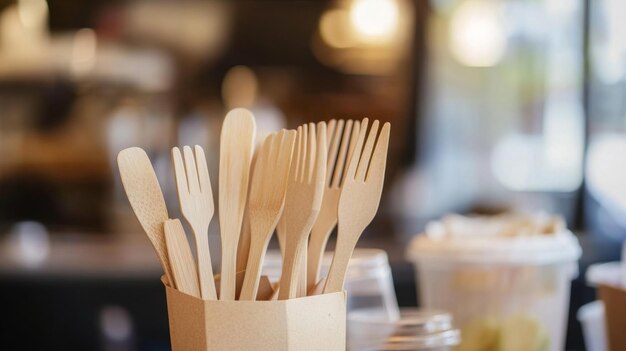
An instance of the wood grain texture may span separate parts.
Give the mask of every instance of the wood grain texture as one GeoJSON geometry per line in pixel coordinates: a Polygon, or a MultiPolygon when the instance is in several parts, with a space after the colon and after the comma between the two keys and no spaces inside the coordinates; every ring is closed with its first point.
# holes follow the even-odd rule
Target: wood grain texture
{"type": "Polygon", "coordinates": [[[289,178],[284,213],[287,230],[286,245],[281,277],[280,289],[278,299],[283,300],[297,297],[300,279],[306,280],[306,274],[299,276],[301,265],[306,265],[306,244],[312,227],[320,210],[325,182],[327,155],[326,124],[322,122],[316,126],[312,123],[299,127],[296,142],[289,178]]]}
{"type": "Polygon", "coordinates": [[[251,159],[253,150],[256,127],[254,117],[249,110],[238,108],[229,112],[226,116],[221,131],[220,150],[219,185],[219,215],[221,235],[222,257],[220,291],[220,300],[234,300],[236,292],[235,276],[238,245],[243,217],[247,199],[248,185],[251,159]]]}
{"type": "Polygon", "coordinates": [[[164,222],[164,231],[168,254],[174,282],[174,287],[178,290],[189,295],[200,298],[200,294],[196,264],[180,220],[176,219],[169,219],[164,222]]]}
{"type": "Polygon", "coordinates": [[[173,281],[169,263],[163,228],[163,222],[168,219],[168,213],[159,183],[150,161],[145,151],[137,147],[133,147],[122,150],[118,155],[117,161],[123,186],[131,206],[137,218],[155,250],[169,283],[173,281]]]}
{"type": "Polygon", "coordinates": [[[322,258],[329,238],[338,221],[338,211],[339,199],[345,173],[344,169],[349,162],[345,161],[355,148],[359,130],[359,122],[350,120],[346,122],[340,120],[334,124],[334,119],[329,125],[335,124],[336,128],[332,128],[334,134],[328,132],[327,136],[331,141],[329,145],[327,166],[326,183],[320,213],[312,229],[309,241],[307,260],[307,292],[315,287],[319,279],[322,258]]]}
{"type": "Polygon", "coordinates": [[[248,210],[251,227],[250,248],[245,277],[239,300],[251,300],[256,298],[264,256],[271,237],[283,210],[296,131],[289,131],[283,130],[267,137],[264,142],[255,165],[253,178],[248,199],[248,210]]]}
{"type": "Polygon", "coordinates": [[[373,219],[378,209],[382,192],[390,132],[390,124],[386,122],[377,138],[379,121],[374,121],[367,140],[364,144],[368,121],[364,118],[360,128],[357,144],[349,164],[339,202],[338,219],[338,234],[335,252],[327,278],[324,293],[338,292],[343,290],[346,273],[349,261],[358,240],[363,231],[373,219]]]}
{"type": "Polygon", "coordinates": [[[218,299],[215,287],[208,240],[208,229],[214,213],[214,207],[212,191],[206,159],[203,149],[196,145],[193,153],[189,145],[183,148],[184,160],[179,148],[175,147],[172,150],[172,155],[180,207],[183,215],[192,228],[196,245],[197,267],[201,297],[205,299],[218,299]]]}

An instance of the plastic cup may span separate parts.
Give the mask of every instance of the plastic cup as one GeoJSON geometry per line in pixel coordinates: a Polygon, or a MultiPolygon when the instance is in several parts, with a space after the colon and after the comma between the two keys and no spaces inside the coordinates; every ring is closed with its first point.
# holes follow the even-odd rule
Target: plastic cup
{"type": "Polygon", "coordinates": [[[514,236],[501,237],[489,236],[476,241],[468,237],[438,241],[424,236],[415,238],[408,251],[408,257],[415,265],[422,307],[450,311],[462,332],[462,343],[456,350],[468,351],[489,350],[562,351],[564,347],[571,281],[577,274],[577,260],[580,256],[581,250],[576,238],[567,230],[557,234],[518,237],[514,236]]]}
{"type": "MultiPolygon", "coordinates": [[[[347,293],[347,307],[348,311],[365,308],[379,311],[389,320],[396,320],[400,317],[390,268],[386,252],[379,249],[356,249],[350,261],[346,278],[345,288],[347,293]]],[[[282,257],[279,251],[269,251],[264,259],[263,274],[268,276],[272,282],[277,282],[280,278],[282,266],[282,257]]],[[[333,253],[327,251],[322,262],[321,277],[325,276],[329,268],[333,253]]]]}
{"type": "Polygon", "coordinates": [[[602,301],[595,301],[584,305],[577,311],[577,318],[582,326],[583,334],[585,345],[587,351],[607,351],[606,329],[605,320],[604,305],[602,301]]]}

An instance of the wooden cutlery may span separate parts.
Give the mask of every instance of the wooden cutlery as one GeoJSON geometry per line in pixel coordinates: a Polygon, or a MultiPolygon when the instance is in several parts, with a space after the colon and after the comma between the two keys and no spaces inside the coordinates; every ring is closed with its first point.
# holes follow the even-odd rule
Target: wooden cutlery
{"type": "Polygon", "coordinates": [[[284,213],[287,231],[286,244],[278,298],[282,300],[296,297],[298,292],[298,286],[300,279],[305,280],[307,276],[298,274],[300,265],[306,264],[306,244],[312,227],[319,212],[322,200],[326,169],[326,125],[323,121],[317,125],[311,123],[298,128],[296,146],[290,171],[285,204],[284,213]]]}
{"type": "Polygon", "coordinates": [[[238,245],[243,217],[247,200],[249,172],[254,143],[255,132],[256,128],[253,115],[246,109],[239,108],[228,112],[222,127],[220,145],[219,190],[219,214],[221,237],[222,257],[220,291],[220,300],[234,300],[236,291],[235,277],[238,245]]]}
{"type": "Polygon", "coordinates": [[[252,300],[256,298],[263,260],[267,246],[283,210],[292,155],[293,146],[297,131],[284,131],[268,136],[263,144],[256,161],[248,202],[248,208],[251,232],[250,241],[250,247],[245,276],[239,300],[252,300]]]}
{"type": "Polygon", "coordinates": [[[338,218],[338,233],[335,251],[326,282],[324,293],[343,291],[344,282],[349,260],[354,250],[357,241],[365,228],[372,220],[377,212],[382,192],[389,139],[390,123],[385,123],[378,137],[378,121],[373,122],[367,141],[363,147],[363,143],[367,129],[368,120],[364,119],[360,127],[357,143],[354,153],[349,163],[339,201],[338,218]]]}
{"type": "Polygon", "coordinates": [[[185,162],[178,147],[173,148],[172,153],[177,187],[181,212],[191,227],[194,235],[196,246],[197,266],[201,296],[204,299],[217,299],[209,248],[208,237],[208,230],[214,211],[213,195],[205,156],[202,147],[195,145],[195,155],[188,145],[183,148],[185,162]]]}
{"type": "Polygon", "coordinates": [[[194,257],[180,220],[169,218],[162,192],[151,164],[145,152],[139,148],[129,148],[119,152],[118,161],[122,182],[132,208],[153,246],[162,265],[168,284],[186,294],[204,299],[221,300],[252,300],[271,297],[283,300],[314,294],[342,291],[349,262],[357,241],[378,210],[383,186],[391,124],[386,123],[379,129],[379,122],[374,120],[368,132],[368,121],[336,120],[302,125],[296,130],[282,130],[268,136],[253,156],[253,142],[256,128],[253,115],[245,109],[235,109],[227,114],[221,131],[219,181],[219,216],[222,253],[221,274],[214,278],[208,239],[208,230],[215,208],[208,167],[203,149],[199,146],[171,149],[177,189],[181,212],[193,231],[196,253],[194,257]],[[278,235],[283,257],[282,275],[277,287],[273,289],[270,282],[261,273],[267,246],[275,229],[278,235]],[[320,279],[321,262],[329,236],[338,225],[336,248],[328,275],[320,279]]]}
{"type": "Polygon", "coordinates": [[[313,289],[319,280],[321,262],[327,243],[332,231],[337,224],[339,199],[342,189],[345,166],[350,163],[349,157],[354,150],[359,132],[359,122],[350,120],[346,122],[330,120],[327,136],[329,140],[328,159],[326,173],[326,181],[320,213],[312,229],[309,241],[307,260],[307,291],[313,289]]]}
{"type": "MultiPolygon", "coordinates": [[[[246,205],[246,212],[245,210],[239,241],[237,255],[237,263],[236,267],[237,273],[244,271],[246,268],[250,246],[250,238],[251,234],[250,219],[249,207],[250,206],[246,205]]],[[[255,168],[256,158],[257,158],[260,147],[258,147],[254,150],[250,166],[250,173],[249,180],[248,193],[250,193],[250,189],[255,180],[253,180],[254,174],[253,169],[255,168]]],[[[248,201],[249,204],[249,198],[248,201]]]]}
{"type": "Polygon", "coordinates": [[[117,161],[123,186],[132,208],[143,229],[147,235],[155,250],[165,273],[168,282],[173,283],[168,257],[164,233],[163,224],[168,218],[168,214],[164,198],[157,178],[151,163],[147,155],[143,149],[136,147],[132,147],[123,150],[118,154],[117,161]]]}

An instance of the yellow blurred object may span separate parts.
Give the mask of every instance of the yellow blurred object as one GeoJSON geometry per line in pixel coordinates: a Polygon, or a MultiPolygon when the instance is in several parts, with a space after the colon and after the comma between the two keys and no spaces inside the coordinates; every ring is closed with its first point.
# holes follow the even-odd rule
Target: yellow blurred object
{"type": "Polygon", "coordinates": [[[358,35],[366,41],[383,41],[387,40],[394,35],[398,28],[399,14],[398,5],[396,0],[354,0],[350,9],[350,17],[351,23],[358,35]]]}
{"type": "Polygon", "coordinates": [[[506,48],[506,37],[504,25],[501,19],[502,15],[498,3],[493,0],[469,0],[462,3],[454,13],[450,23],[449,34],[449,43],[453,56],[463,65],[475,67],[487,67],[496,65],[503,58],[506,48]]]}
{"type": "Polygon", "coordinates": [[[258,82],[257,77],[253,70],[246,66],[235,66],[228,71],[222,83],[222,96],[224,104],[227,109],[232,109],[238,107],[251,108],[257,100],[258,90],[258,82]]]}
{"type": "Polygon", "coordinates": [[[350,28],[347,24],[350,18],[350,14],[347,10],[341,9],[332,9],[322,14],[320,19],[319,30],[323,41],[330,46],[336,48],[347,48],[354,45],[354,40],[350,28]]]}
{"type": "Polygon", "coordinates": [[[486,318],[477,319],[468,323],[462,328],[461,335],[461,344],[454,351],[495,351],[498,344],[498,322],[496,318],[490,317],[484,317],[486,318]]]}
{"type": "Polygon", "coordinates": [[[546,331],[542,327],[537,319],[525,314],[517,314],[504,321],[501,326],[498,351],[545,351],[549,350],[550,341],[546,331]]]}
{"type": "Polygon", "coordinates": [[[323,64],[333,67],[345,73],[376,75],[384,75],[389,74],[400,67],[400,62],[409,51],[413,30],[414,4],[405,0],[342,0],[337,2],[321,15],[317,32],[313,39],[312,48],[315,55],[323,64]]]}

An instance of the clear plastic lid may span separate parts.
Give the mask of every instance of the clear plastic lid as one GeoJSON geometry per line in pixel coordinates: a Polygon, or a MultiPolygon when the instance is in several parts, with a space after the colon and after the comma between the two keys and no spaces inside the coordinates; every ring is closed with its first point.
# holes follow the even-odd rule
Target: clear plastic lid
{"type": "Polygon", "coordinates": [[[374,310],[356,310],[348,314],[349,342],[349,349],[354,351],[385,350],[428,350],[451,347],[460,344],[460,331],[453,328],[451,315],[444,312],[432,310],[402,309],[399,320],[391,321],[385,318],[374,310]]]}
{"type": "Polygon", "coordinates": [[[581,254],[581,249],[577,239],[570,231],[566,229],[563,221],[558,217],[542,215],[512,215],[488,217],[466,217],[457,215],[445,217],[440,221],[430,223],[425,234],[417,236],[412,242],[407,253],[408,258],[415,262],[422,263],[429,261],[444,262],[497,263],[524,264],[546,264],[577,261],[581,254]]]}
{"type": "MultiPolygon", "coordinates": [[[[388,256],[384,250],[378,249],[357,248],[350,259],[347,279],[352,281],[367,278],[375,277],[380,274],[390,274],[390,270],[388,260],[388,256]]],[[[265,257],[263,267],[263,272],[271,278],[269,279],[280,277],[282,266],[282,257],[280,251],[268,251],[265,257]]],[[[322,262],[322,273],[326,274],[332,260],[333,252],[325,252],[322,262]]]]}

